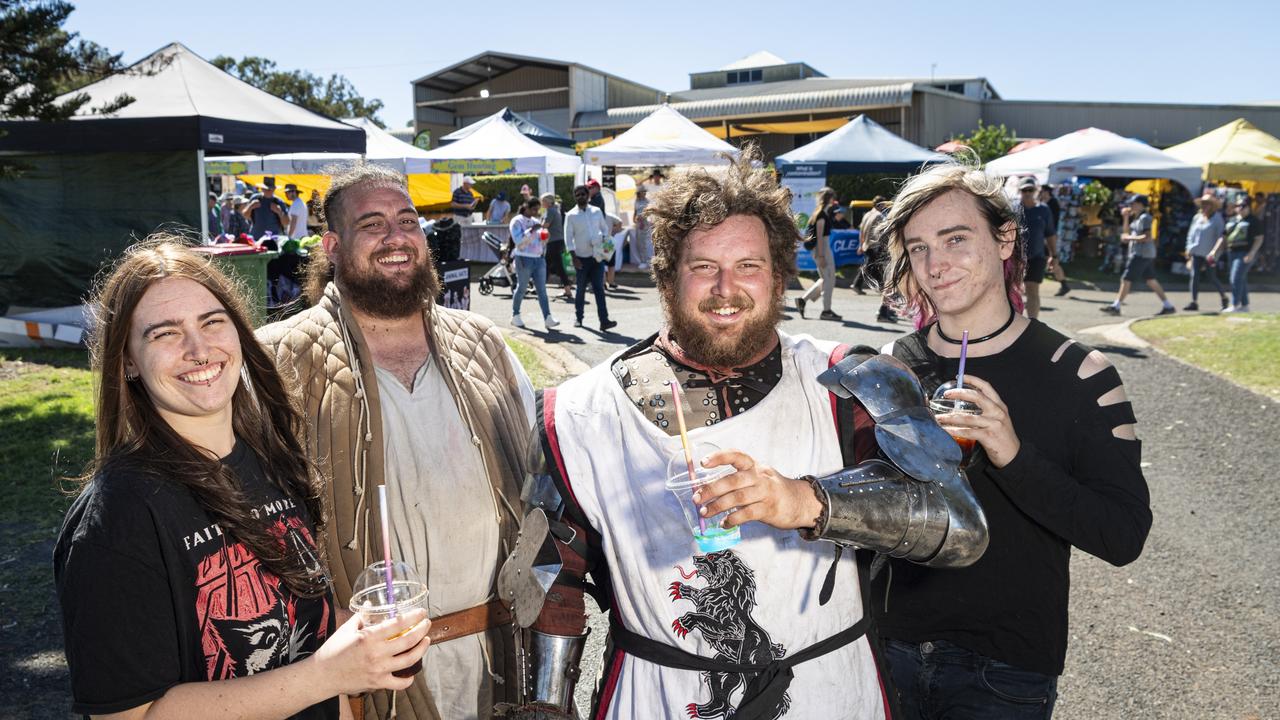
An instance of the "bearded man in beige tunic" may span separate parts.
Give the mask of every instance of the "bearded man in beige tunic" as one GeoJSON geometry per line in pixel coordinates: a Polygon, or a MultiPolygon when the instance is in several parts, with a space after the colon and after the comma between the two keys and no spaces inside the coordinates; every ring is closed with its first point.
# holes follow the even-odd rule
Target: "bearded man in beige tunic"
{"type": "Polygon", "coordinates": [[[358,715],[423,720],[491,718],[494,707],[516,683],[509,614],[496,599],[494,586],[500,559],[510,553],[521,512],[517,479],[523,475],[533,404],[532,384],[496,328],[484,317],[435,305],[440,287],[403,175],[362,163],[334,177],[322,206],[329,229],[323,236],[324,253],[311,258],[313,275],[332,262],[332,280],[312,282],[314,306],[288,319],[260,329],[259,336],[300,395],[308,422],[308,445],[324,476],[328,531],[325,545],[339,607],[349,604],[352,584],[363,568],[382,557],[377,485],[386,484],[392,555],[413,567],[428,585],[432,644],[412,687],[401,693],[369,693],[351,704],[358,715]]]}

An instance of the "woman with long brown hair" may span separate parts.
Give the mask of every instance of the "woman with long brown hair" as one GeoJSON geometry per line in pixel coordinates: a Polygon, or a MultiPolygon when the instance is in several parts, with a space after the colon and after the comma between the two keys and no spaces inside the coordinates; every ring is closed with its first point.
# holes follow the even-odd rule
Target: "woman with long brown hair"
{"type": "Polygon", "coordinates": [[[823,309],[820,314],[820,319],[839,321],[843,318],[832,310],[832,299],[835,286],[835,266],[833,252],[829,239],[832,227],[832,211],[838,204],[837,194],[831,187],[823,187],[818,191],[815,208],[809,221],[816,244],[813,255],[819,274],[819,280],[795,301],[798,310],[803,318],[806,305],[821,295],[823,302],[823,309]]]}
{"type": "Polygon", "coordinates": [[[155,236],[128,251],[101,284],[94,299],[93,364],[97,374],[97,456],[84,476],[85,488],[68,511],[55,552],[55,574],[76,712],[117,717],[336,718],[349,712],[338,697],[371,689],[405,689],[413,680],[391,674],[419,660],[427,648],[425,610],[365,628],[355,616],[338,627],[327,576],[317,551],[324,517],[312,467],[297,438],[301,419],[272,362],[256,342],[241,299],[228,279],[172,236],[155,236]]]}

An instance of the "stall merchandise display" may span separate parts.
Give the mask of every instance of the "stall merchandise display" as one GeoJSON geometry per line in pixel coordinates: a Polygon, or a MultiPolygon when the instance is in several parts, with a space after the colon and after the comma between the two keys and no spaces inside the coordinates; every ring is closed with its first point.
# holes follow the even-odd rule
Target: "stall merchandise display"
{"type": "Polygon", "coordinates": [[[1268,194],[1262,208],[1256,209],[1264,223],[1264,240],[1263,245],[1259,252],[1259,259],[1255,261],[1254,270],[1258,272],[1274,272],[1280,268],[1280,194],[1268,194]]]}
{"type": "Polygon", "coordinates": [[[1187,234],[1194,215],[1197,211],[1190,196],[1183,187],[1174,183],[1168,183],[1164,189],[1152,197],[1152,214],[1157,220],[1157,250],[1159,257],[1174,261],[1173,267],[1181,267],[1185,259],[1184,253],[1187,234]]]}
{"type": "Polygon", "coordinates": [[[1072,183],[1064,183],[1053,190],[1060,207],[1059,223],[1057,228],[1058,246],[1057,256],[1060,263],[1065,264],[1072,262],[1085,236],[1081,216],[1081,204],[1082,194],[1081,187],[1072,183]]]}

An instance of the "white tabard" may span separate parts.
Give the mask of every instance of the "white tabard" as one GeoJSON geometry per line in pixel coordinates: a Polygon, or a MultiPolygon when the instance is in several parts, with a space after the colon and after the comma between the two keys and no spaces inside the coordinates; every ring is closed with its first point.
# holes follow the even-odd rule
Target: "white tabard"
{"type": "MultiPolygon", "coordinates": [[[[846,553],[839,564],[833,598],[821,607],[818,595],[835,552],[832,543],[803,541],[795,531],[780,531],[754,521],[741,528],[741,542],[729,550],[704,555],[697,551],[676,499],[664,486],[667,458],[681,443],[644,419],[604,363],[558,389],[554,409],[556,435],[571,492],[591,525],[599,531],[615,592],[615,613],[627,629],[690,653],[738,662],[713,648],[700,628],[714,628],[745,640],[736,643],[740,657],[786,657],[847,628],[863,616],[854,554],[846,553]],[[676,589],[681,585],[695,591],[692,599],[676,589]],[[675,630],[677,626],[692,627],[686,635],[675,630]]],[[[690,440],[744,451],[788,477],[834,472],[842,466],[830,395],[815,379],[827,366],[834,344],[781,333],[783,376],[773,390],[753,408],[715,424],[690,429],[690,440]]],[[[601,717],[685,720],[690,717],[722,717],[741,702],[742,678],[665,667],[626,655],[615,678],[605,678],[601,717]]],[[[797,667],[784,704],[773,717],[865,720],[885,717],[879,680],[866,637],[797,667]]],[[[639,382],[662,382],[661,378],[635,378],[639,382]]]]}

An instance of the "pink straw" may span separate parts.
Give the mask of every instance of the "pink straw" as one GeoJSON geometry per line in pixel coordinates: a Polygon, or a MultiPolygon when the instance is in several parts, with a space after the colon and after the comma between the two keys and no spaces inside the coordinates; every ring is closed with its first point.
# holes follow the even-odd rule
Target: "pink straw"
{"type": "MultiPolygon", "coordinates": [[[[667,381],[673,393],[674,408],[677,416],[679,433],[688,469],[688,475],[691,485],[696,477],[695,468],[682,409],[679,386],[676,381],[667,381]]],[[[700,532],[704,536],[706,532],[705,520],[699,511],[698,516],[700,532]]]]}
{"type": "Polygon", "coordinates": [[[962,333],[961,350],[957,380],[957,388],[963,388],[966,361],[967,357],[967,348],[969,336],[969,331],[965,329],[962,333]]]}
{"type": "Polygon", "coordinates": [[[397,616],[394,591],[393,572],[390,543],[390,529],[388,516],[387,497],[385,484],[380,484],[378,488],[383,547],[384,553],[384,569],[387,598],[390,606],[389,617],[393,619],[397,616]]]}

